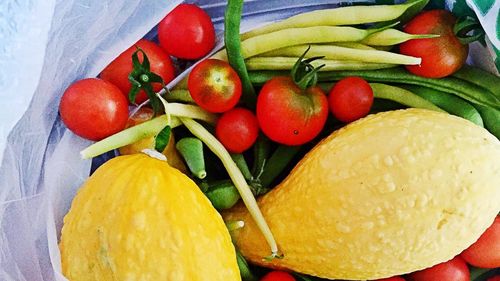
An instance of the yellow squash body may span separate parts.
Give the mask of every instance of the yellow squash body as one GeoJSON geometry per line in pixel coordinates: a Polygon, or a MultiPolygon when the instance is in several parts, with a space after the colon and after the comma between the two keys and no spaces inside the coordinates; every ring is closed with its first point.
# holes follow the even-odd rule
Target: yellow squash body
{"type": "Polygon", "coordinates": [[[155,281],[164,280],[180,281],[217,280],[225,281],[240,280],[234,247],[229,234],[221,217],[193,181],[176,169],[169,166],[166,162],[141,154],[116,157],[105,163],[86,182],[75,197],[70,210],[64,219],[60,245],[63,273],[70,281],[91,280],[155,281]]]}
{"type": "Polygon", "coordinates": [[[372,115],[351,124],[327,137],[303,158],[282,183],[260,199],[258,203],[285,258],[267,262],[261,259],[269,254],[267,244],[244,207],[240,205],[225,214],[225,220],[244,220],[245,226],[232,234],[244,256],[254,263],[275,268],[284,268],[329,279],[370,280],[406,273],[425,268],[452,258],[473,243],[492,222],[500,209],[500,142],[485,130],[464,119],[441,113],[418,109],[409,109],[372,115]]]}

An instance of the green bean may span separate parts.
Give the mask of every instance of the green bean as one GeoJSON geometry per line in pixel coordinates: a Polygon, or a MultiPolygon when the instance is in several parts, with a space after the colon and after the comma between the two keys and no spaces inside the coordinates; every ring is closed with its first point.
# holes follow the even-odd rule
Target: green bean
{"type": "Polygon", "coordinates": [[[228,209],[234,206],[238,201],[241,197],[238,191],[234,185],[230,180],[227,180],[222,182],[217,183],[209,187],[208,191],[205,194],[211,202],[214,207],[218,210],[228,209]]]}
{"type": "Polygon", "coordinates": [[[290,146],[280,145],[275,151],[269,159],[267,164],[261,176],[261,183],[263,190],[263,194],[267,191],[270,185],[285,169],[292,160],[298,153],[301,147],[299,146],[290,146]]]}
{"type": "Polygon", "coordinates": [[[285,47],[296,45],[318,43],[347,42],[355,42],[360,41],[372,34],[380,31],[382,29],[359,29],[351,27],[325,26],[314,26],[316,27],[293,28],[280,30],[271,33],[260,35],[244,40],[241,44],[243,57],[248,58],[273,50],[285,47]]]}
{"type": "Polygon", "coordinates": [[[384,51],[374,50],[363,50],[343,47],[328,45],[301,45],[297,46],[293,46],[274,50],[260,55],[263,57],[299,57],[310,47],[309,51],[305,54],[307,58],[312,57],[322,56],[326,59],[335,60],[348,60],[375,63],[411,65],[419,65],[421,62],[421,58],[403,55],[384,51]]]}
{"type": "Polygon", "coordinates": [[[425,87],[412,85],[398,85],[401,87],[410,91],[415,94],[416,94],[429,101],[450,113],[454,115],[459,116],[472,122],[480,126],[483,126],[483,120],[479,112],[471,104],[459,97],[450,94],[425,87]]]}
{"type": "Polygon", "coordinates": [[[361,43],[372,46],[390,46],[399,44],[409,40],[415,39],[419,39],[432,38],[439,37],[439,35],[427,34],[410,34],[391,28],[392,29],[387,29],[370,35],[360,41],[361,43]]]}
{"type": "Polygon", "coordinates": [[[496,110],[496,109],[485,106],[477,105],[475,105],[480,114],[483,119],[485,127],[488,131],[494,135],[499,139],[500,139],[500,110],[496,110]]]}
{"type": "MultiPolygon", "coordinates": [[[[349,70],[356,70],[379,69],[395,67],[397,65],[391,64],[379,63],[375,63],[356,61],[334,60],[317,59],[309,63],[317,68],[322,65],[325,65],[319,71],[349,70]]],[[[247,68],[250,70],[290,70],[295,64],[300,57],[254,57],[246,60],[247,68]]]]}
{"type": "Polygon", "coordinates": [[[227,55],[229,64],[234,68],[241,80],[242,84],[242,95],[241,99],[251,108],[254,108],[256,103],[256,97],[255,90],[249,79],[248,74],[244,60],[244,57],[242,47],[242,43],[240,40],[240,23],[243,6],[243,0],[228,0],[227,7],[225,13],[224,28],[225,26],[224,37],[227,55]]]}
{"type": "MultiPolygon", "coordinates": [[[[477,68],[465,65],[458,71],[452,76],[466,81],[481,87],[490,92],[497,97],[500,98],[500,78],[492,74],[477,68]]],[[[484,122],[485,127],[495,136],[500,139],[500,110],[479,105],[474,105],[479,112],[484,122]]]]}
{"type": "Polygon", "coordinates": [[[238,167],[247,181],[251,180],[252,179],[252,175],[250,171],[244,156],[243,154],[235,154],[231,153],[231,157],[238,167]]]}
{"type": "Polygon", "coordinates": [[[185,161],[189,169],[196,177],[200,179],[204,179],[207,174],[205,168],[205,164],[203,148],[203,143],[197,138],[190,137],[186,137],[179,140],[176,144],[176,148],[179,152],[185,161]]]}
{"type": "Polygon", "coordinates": [[[488,72],[472,66],[465,65],[451,76],[464,80],[482,87],[488,90],[494,94],[498,97],[500,97],[500,77],[494,75],[488,72]]]}
{"type": "Polygon", "coordinates": [[[259,279],[258,278],[254,276],[252,272],[251,272],[247,262],[244,258],[243,256],[238,249],[236,249],[237,261],[237,262],[240,272],[241,277],[243,281],[256,281],[259,279]]]}
{"type": "Polygon", "coordinates": [[[177,89],[169,92],[165,97],[165,99],[169,102],[174,102],[195,103],[190,94],[188,90],[182,89],[177,89]]]}
{"type": "Polygon", "coordinates": [[[411,92],[401,88],[384,84],[376,83],[370,83],[375,98],[385,99],[394,101],[409,107],[419,108],[437,111],[446,113],[446,112],[432,103],[421,97],[411,92]]]}
{"type": "Polygon", "coordinates": [[[260,35],[269,33],[285,29],[318,26],[353,25],[387,21],[396,19],[402,15],[410,7],[416,4],[415,2],[395,5],[386,5],[352,6],[318,10],[303,13],[293,16],[282,21],[270,24],[250,31],[242,35],[242,39],[246,39],[260,35]]]}
{"type": "MultiPolygon", "coordinates": [[[[372,71],[368,70],[358,71],[322,72],[318,74],[319,81],[335,81],[350,76],[358,76],[372,82],[383,82],[398,83],[425,86],[431,88],[458,96],[472,103],[482,105],[489,106],[496,109],[500,109],[500,99],[485,89],[473,84],[454,77],[448,77],[439,79],[427,78],[414,75],[399,67],[397,68],[387,69],[372,71]]],[[[258,80],[269,77],[276,74],[268,73],[256,75],[259,77],[253,77],[258,80]]]]}

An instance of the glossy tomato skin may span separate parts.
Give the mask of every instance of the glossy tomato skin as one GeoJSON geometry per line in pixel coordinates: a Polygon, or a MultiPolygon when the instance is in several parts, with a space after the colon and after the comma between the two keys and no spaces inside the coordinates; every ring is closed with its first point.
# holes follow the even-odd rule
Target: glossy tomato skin
{"type": "Polygon", "coordinates": [[[488,279],[486,280],[489,281],[500,281],[500,275],[496,275],[496,276],[491,277],[488,279]]]}
{"type": "Polygon", "coordinates": [[[335,84],[330,91],[328,98],[330,110],[334,116],[334,117],[343,122],[351,122],[368,115],[374,100],[373,92],[369,84],[364,79],[357,77],[346,77],[335,84]]]}
{"type": "MultiPolygon", "coordinates": [[[[169,55],[159,46],[153,42],[143,39],[141,39],[133,46],[129,48],[121,54],[104,69],[100,74],[100,78],[106,81],[110,82],[118,87],[128,99],[128,94],[131,88],[131,84],[128,79],[128,76],[133,68],[131,55],[137,50],[137,47],[141,48],[146,54],[150,62],[150,71],[161,76],[165,83],[170,82],[175,76],[175,69],[172,61],[169,55]]],[[[135,102],[139,104],[149,99],[144,91],[140,91],[136,97],[135,102]]],[[[158,92],[163,86],[159,83],[153,83],[153,91],[158,92]]],[[[140,62],[142,62],[143,58],[141,53],[138,54],[140,62]]]]}
{"type": "Polygon", "coordinates": [[[108,82],[95,78],[90,78],[77,81],[67,88],[62,97],[59,108],[61,117],[66,126],[77,135],[87,139],[97,141],[120,131],[125,128],[128,118],[128,101],[122,93],[119,88],[108,82]]]}
{"type": "Polygon", "coordinates": [[[433,10],[423,12],[415,17],[404,27],[404,31],[411,34],[437,34],[441,37],[424,39],[416,39],[405,42],[400,45],[400,53],[407,55],[423,58],[421,65],[416,65],[406,66],[407,70],[417,75],[432,78],[441,78],[450,75],[460,69],[465,63],[468,53],[468,45],[462,45],[454,34],[453,29],[456,19],[451,13],[445,10],[433,10]]]}
{"type": "Polygon", "coordinates": [[[296,279],[290,273],[282,271],[271,271],[263,277],[260,281],[296,281],[296,279]]]}
{"type": "Polygon", "coordinates": [[[300,89],[293,81],[291,77],[281,76],[273,78],[265,83],[258,96],[256,113],[260,128],[267,137],[276,142],[287,145],[300,145],[308,142],[315,138],[323,128],[328,116],[328,102],[325,94],[319,86],[310,87],[305,90],[300,89]]]}
{"type": "Polygon", "coordinates": [[[192,97],[197,104],[204,109],[210,112],[217,113],[221,113],[227,111],[235,106],[238,102],[242,93],[242,86],[240,78],[234,69],[225,61],[214,59],[206,59],[194,67],[188,77],[188,89],[192,97]]]}
{"type": "Polygon", "coordinates": [[[466,263],[459,255],[449,261],[445,262],[423,270],[415,272],[410,274],[408,280],[413,281],[470,281],[470,273],[466,263]]]}
{"type": "Polygon", "coordinates": [[[259,128],[257,119],[251,111],[243,108],[235,108],[226,112],[218,119],[216,127],[216,136],[230,153],[242,153],[251,147],[255,142],[258,136],[259,128]]]}
{"type": "Polygon", "coordinates": [[[376,281],[405,281],[405,279],[401,277],[397,276],[393,276],[395,277],[391,277],[382,279],[373,280],[376,281]]]}
{"type": "Polygon", "coordinates": [[[495,268],[500,267],[500,216],[497,216],[494,221],[492,225],[483,233],[479,239],[461,254],[461,257],[465,259],[466,262],[474,266],[482,268],[495,268]]]}
{"type": "Polygon", "coordinates": [[[193,4],[180,4],[165,17],[158,25],[158,33],[160,44],[167,52],[173,56],[184,59],[198,59],[208,54],[215,46],[215,32],[214,27],[210,18],[204,10],[193,4]]]}

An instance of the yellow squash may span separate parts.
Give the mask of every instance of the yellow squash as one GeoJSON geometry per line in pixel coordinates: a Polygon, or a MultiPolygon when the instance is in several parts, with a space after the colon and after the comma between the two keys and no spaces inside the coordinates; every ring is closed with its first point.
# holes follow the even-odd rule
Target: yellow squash
{"type": "Polygon", "coordinates": [[[102,165],[87,181],[78,192],[64,221],[60,245],[63,273],[70,281],[89,280],[133,280],[148,281],[171,280],[179,281],[218,280],[225,281],[240,280],[235,251],[229,234],[222,219],[194,182],[176,169],[171,167],[164,161],[155,159],[144,154],[134,154],[115,158],[102,165]]]}
{"type": "Polygon", "coordinates": [[[246,223],[243,228],[232,233],[242,254],[255,264],[288,269],[330,279],[368,280],[387,277],[419,270],[450,259],[472,244],[491,223],[500,210],[500,142],[485,130],[464,119],[441,113],[418,109],[409,109],[372,115],[351,124],[329,136],[305,156],[282,183],[259,200],[259,206],[275,237],[284,258],[266,262],[262,258],[268,255],[268,249],[264,239],[244,207],[240,205],[225,214],[226,221],[241,220],[246,223]]]}

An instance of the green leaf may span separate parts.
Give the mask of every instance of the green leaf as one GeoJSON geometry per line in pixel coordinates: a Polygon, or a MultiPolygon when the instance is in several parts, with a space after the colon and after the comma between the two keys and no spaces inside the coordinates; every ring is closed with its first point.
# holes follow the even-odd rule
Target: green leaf
{"type": "Polygon", "coordinates": [[[132,55],[133,72],[135,70],[137,72],[143,72],[141,63],[140,62],[138,56],[138,52],[142,49],[138,48],[137,49],[132,55]]]}
{"type": "Polygon", "coordinates": [[[143,50],[139,48],[138,51],[140,51],[143,55],[143,61],[142,66],[145,72],[150,72],[150,62],[146,54],[143,50]]]}
{"type": "Polygon", "coordinates": [[[171,132],[171,128],[168,124],[166,127],[159,132],[155,139],[155,150],[156,150],[161,153],[164,151],[168,144],[170,140],[171,132]]]}

